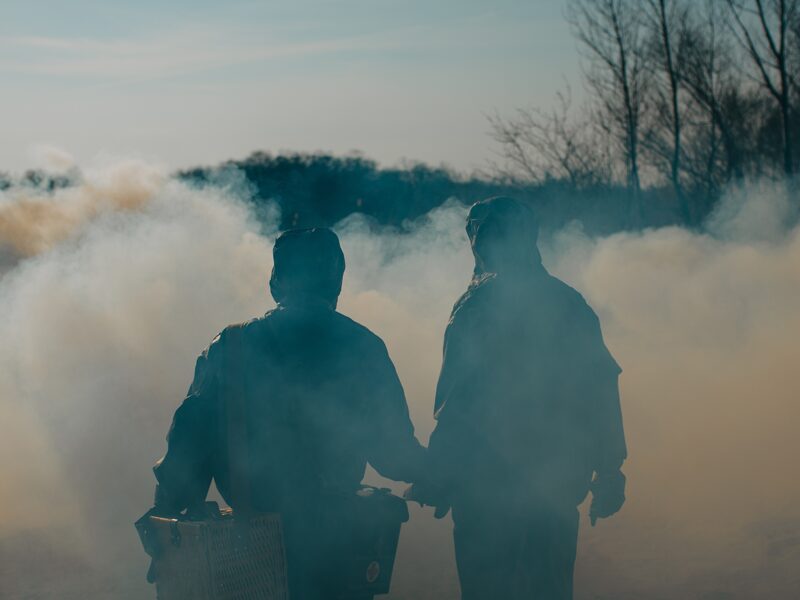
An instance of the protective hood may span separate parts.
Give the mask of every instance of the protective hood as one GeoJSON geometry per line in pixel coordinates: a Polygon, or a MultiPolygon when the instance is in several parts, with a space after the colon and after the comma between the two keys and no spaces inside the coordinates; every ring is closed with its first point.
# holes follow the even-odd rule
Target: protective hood
{"type": "Polygon", "coordinates": [[[523,204],[511,198],[505,197],[495,197],[475,203],[468,214],[466,229],[476,261],[475,276],[487,273],[497,273],[541,266],[541,258],[536,244],[538,236],[538,224],[531,210],[523,204]]]}
{"type": "Polygon", "coordinates": [[[284,233],[276,240],[273,250],[274,264],[270,280],[270,291],[276,302],[282,305],[323,302],[335,309],[341,289],[345,265],[344,256],[337,236],[332,230],[324,228],[290,230],[284,233]]]}

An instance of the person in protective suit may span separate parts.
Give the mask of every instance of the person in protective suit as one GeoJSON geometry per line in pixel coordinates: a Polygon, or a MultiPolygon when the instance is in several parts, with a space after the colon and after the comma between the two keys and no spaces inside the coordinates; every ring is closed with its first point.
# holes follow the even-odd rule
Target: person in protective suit
{"type": "Polygon", "coordinates": [[[571,599],[578,530],[578,506],[592,489],[591,521],[609,516],[622,508],[625,478],[620,469],[626,454],[618,391],[618,376],[621,371],[604,344],[597,316],[578,292],[549,274],[543,266],[536,244],[538,229],[531,210],[512,199],[500,197],[476,203],[469,212],[467,230],[475,259],[474,278],[464,296],[455,304],[445,335],[443,363],[435,398],[436,427],[429,442],[430,484],[417,483],[406,493],[409,498],[437,506],[436,517],[443,517],[452,506],[456,558],[463,599],[571,599]]]}
{"type": "Polygon", "coordinates": [[[402,387],[383,341],[369,330],[336,311],[346,263],[336,235],[329,229],[288,230],[275,241],[270,290],[278,306],[263,317],[224,329],[198,358],[193,382],[169,429],[167,454],[153,467],[158,482],[154,509],[148,514],[175,515],[204,501],[212,478],[224,499],[237,510],[227,459],[226,397],[220,384],[233,366],[244,373],[249,457],[249,486],[254,510],[282,514],[290,594],[296,600],[311,600],[339,597],[326,575],[336,549],[324,528],[336,521],[335,515],[319,518],[331,493],[354,493],[359,487],[368,462],[386,478],[414,482],[423,468],[425,450],[415,437],[402,387]]]}

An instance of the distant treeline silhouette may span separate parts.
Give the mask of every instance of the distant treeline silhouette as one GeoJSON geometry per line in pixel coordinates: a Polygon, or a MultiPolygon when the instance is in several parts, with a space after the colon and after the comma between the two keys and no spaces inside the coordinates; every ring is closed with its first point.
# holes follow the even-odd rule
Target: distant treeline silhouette
{"type": "MultiPolygon", "coordinates": [[[[632,225],[629,218],[629,195],[627,187],[613,183],[579,187],[567,180],[548,179],[543,181],[512,180],[492,173],[465,175],[445,167],[434,167],[419,163],[383,169],[374,161],[361,156],[292,153],[273,155],[263,152],[257,152],[242,160],[230,160],[214,166],[190,168],[175,175],[190,185],[226,184],[232,180],[231,173],[244,180],[248,195],[257,215],[270,215],[267,206],[274,202],[280,209],[281,229],[314,226],[330,226],[355,213],[365,214],[374,224],[395,227],[402,231],[410,223],[450,200],[466,205],[494,195],[510,195],[530,203],[538,214],[544,229],[555,230],[574,220],[581,221],[588,233],[605,234],[624,229],[682,223],[679,206],[668,189],[655,187],[642,191],[645,198],[641,219],[632,225]]],[[[27,171],[20,176],[0,175],[0,190],[12,188],[48,193],[81,182],[80,170],[74,169],[66,174],[54,174],[37,170],[27,171]]]]}
{"type": "MultiPolygon", "coordinates": [[[[241,172],[252,187],[252,198],[257,205],[271,200],[281,208],[281,228],[332,225],[353,213],[362,213],[379,225],[404,226],[451,199],[467,205],[492,195],[512,195],[533,205],[546,229],[557,229],[574,220],[580,220],[588,232],[605,233],[630,228],[628,189],[613,183],[579,187],[566,180],[522,181],[489,174],[463,175],[445,167],[433,167],[418,163],[392,168],[380,168],[376,162],[360,156],[338,156],[298,153],[275,155],[258,152],[243,160],[231,160],[214,167],[199,167],[181,172],[180,177],[195,184],[217,181],[233,170],[241,172]]],[[[673,197],[662,189],[653,188],[644,192],[648,199],[640,220],[635,226],[654,226],[682,223],[679,208],[673,197]]]]}

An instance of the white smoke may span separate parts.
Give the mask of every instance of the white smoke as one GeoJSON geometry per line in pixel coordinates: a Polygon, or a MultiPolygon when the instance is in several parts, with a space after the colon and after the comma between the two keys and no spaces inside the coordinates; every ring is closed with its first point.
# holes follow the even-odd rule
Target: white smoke
{"type": "MultiPolygon", "coordinates": [[[[266,289],[274,228],[257,221],[244,203],[240,185],[192,189],[139,162],[86,172],[79,187],[33,197],[9,189],[0,198],[0,245],[11,249],[14,258],[0,278],[0,492],[0,597],[141,598],[154,593],[144,582],[146,563],[131,523],[150,506],[154,480],[148,468],[165,450],[164,434],[191,378],[194,358],[224,325],[263,313],[272,305],[266,289]]],[[[600,315],[608,345],[624,369],[622,380],[623,408],[630,450],[628,504],[618,516],[590,529],[584,521],[577,571],[577,598],[780,598],[797,589],[796,564],[800,551],[800,515],[795,460],[799,453],[795,335],[800,329],[800,234],[789,226],[794,204],[783,187],[762,184],[731,193],[713,218],[709,234],[670,228],[591,239],[576,224],[542,242],[545,262],[552,271],[582,291],[600,315]]],[[[453,203],[433,212],[410,233],[378,232],[356,216],[338,226],[348,263],[340,310],[366,324],[385,339],[406,388],[412,416],[424,441],[432,428],[433,391],[440,363],[442,337],[451,306],[470,280],[471,259],[463,229],[464,208],[453,203]]],[[[448,521],[434,522],[429,510],[414,510],[402,537],[391,598],[455,598],[457,593],[448,521]]]]}
{"type": "Polygon", "coordinates": [[[165,175],[160,169],[135,161],[123,161],[99,169],[95,168],[88,171],[80,186],[63,188],[50,195],[37,189],[23,186],[7,189],[0,197],[0,249],[18,258],[40,254],[82,233],[84,225],[90,225],[99,217],[107,213],[136,211],[143,207],[165,183],[165,175]]]}

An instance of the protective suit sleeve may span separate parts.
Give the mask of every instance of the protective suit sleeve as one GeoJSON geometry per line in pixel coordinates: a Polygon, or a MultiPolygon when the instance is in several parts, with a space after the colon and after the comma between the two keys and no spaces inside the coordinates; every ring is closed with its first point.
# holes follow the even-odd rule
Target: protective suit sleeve
{"type": "Polygon", "coordinates": [[[593,467],[597,473],[610,473],[619,469],[627,456],[627,450],[623,425],[618,382],[621,369],[605,345],[597,316],[587,307],[590,313],[586,330],[589,337],[586,346],[589,352],[586,358],[584,373],[587,378],[586,385],[592,400],[593,426],[595,443],[593,467]]]}
{"type": "Polygon", "coordinates": [[[474,464],[472,453],[478,451],[480,444],[476,443],[479,439],[477,428],[480,420],[475,411],[476,406],[475,397],[482,393],[482,361],[474,341],[476,334],[477,319],[473,318],[474,302],[467,302],[456,308],[445,333],[442,366],[437,385],[434,407],[434,413],[437,423],[429,441],[427,475],[435,487],[445,490],[452,490],[454,485],[469,478],[470,465],[474,464]]]}
{"type": "Polygon", "coordinates": [[[167,438],[168,448],[164,457],[156,463],[153,470],[158,481],[155,503],[158,511],[165,514],[175,514],[190,506],[204,501],[213,475],[211,459],[214,445],[214,424],[218,385],[218,359],[220,342],[218,337],[207,350],[197,360],[194,378],[186,397],[175,413],[167,438]]]}
{"type": "Polygon", "coordinates": [[[366,380],[368,384],[366,394],[369,399],[371,440],[368,461],[383,476],[393,480],[410,482],[417,481],[424,466],[426,449],[420,444],[415,435],[402,385],[384,344],[378,340],[370,353],[373,357],[366,380]]]}

